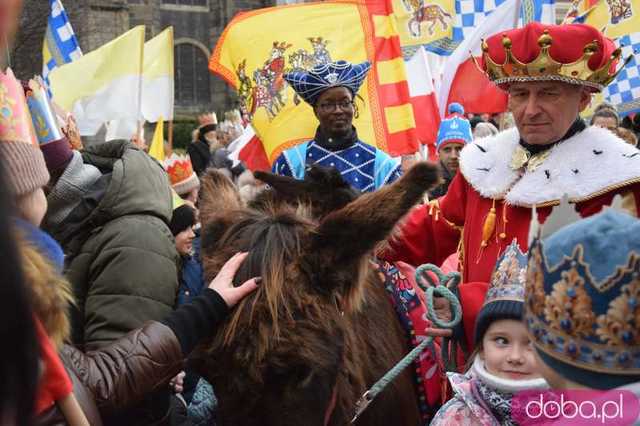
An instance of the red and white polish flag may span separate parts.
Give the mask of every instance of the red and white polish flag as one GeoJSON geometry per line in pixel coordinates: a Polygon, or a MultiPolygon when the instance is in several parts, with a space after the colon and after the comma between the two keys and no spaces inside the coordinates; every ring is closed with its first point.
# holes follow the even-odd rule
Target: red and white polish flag
{"type": "Polygon", "coordinates": [[[260,170],[263,171],[270,171],[271,167],[264,149],[262,142],[256,134],[251,124],[247,124],[242,135],[228,145],[229,157],[235,164],[240,161],[244,162],[245,166],[252,171],[260,170]]]}
{"type": "Polygon", "coordinates": [[[422,47],[419,47],[416,52],[410,60],[405,62],[410,98],[416,121],[416,129],[419,141],[423,145],[427,145],[431,157],[432,152],[435,153],[435,143],[440,122],[440,118],[437,100],[436,92],[434,88],[434,77],[426,53],[422,47]]]}
{"type": "Polygon", "coordinates": [[[507,105],[507,95],[490,81],[483,72],[478,69],[471,55],[480,63],[482,55],[481,42],[493,35],[517,27],[519,15],[519,0],[507,0],[497,8],[466,38],[462,42],[449,57],[444,65],[442,80],[438,95],[438,103],[443,106],[440,110],[440,116],[443,117],[448,105],[452,102],[457,102],[463,105],[465,112],[478,113],[498,113],[506,111],[507,105]]]}

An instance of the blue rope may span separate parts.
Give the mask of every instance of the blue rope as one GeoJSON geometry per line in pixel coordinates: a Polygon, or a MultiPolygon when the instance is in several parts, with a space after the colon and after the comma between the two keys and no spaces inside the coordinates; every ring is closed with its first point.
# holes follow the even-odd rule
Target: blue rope
{"type": "MultiPolygon", "coordinates": [[[[453,329],[459,324],[462,318],[462,309],[459,300],[447,286],[456,287],[460,281],[460,275],[457,271],[445,275],[436,265],[426,264],[417,268],[415,274],[416,283],[426,292],[427,316],[437,327],[453,329]],[[443,297],[448,300],[453,312],[453,317],[451,321],[439,319],[435,311],[433,298],[437,295],[443,297]],[[432,272],[437,277],[439,282],[435,283],[428,272],[432,272]],[[429,285],[423,283],[425,278],[429,285]]],[[[354,423],[375,397],[407,367],[429,346],[433,352],[433,337],[429,336],[412,350],[367,391],[362,396],[356,403],[356,414],[350,423],[354,423]]]]}

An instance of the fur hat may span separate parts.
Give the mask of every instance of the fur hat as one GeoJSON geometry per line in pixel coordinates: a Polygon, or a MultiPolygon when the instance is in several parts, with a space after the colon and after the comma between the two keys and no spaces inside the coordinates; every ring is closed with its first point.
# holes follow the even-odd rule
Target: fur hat
{"type": "Polygon", "coordinates": [[[568,380],[596,389],[609,389],[640,381],[640,238],[640,221],[624,213],[607,209],[601,213],[562,228],[543,241],[538,237],[531,243],[529,254],[524,317],[535,348],[546,365],[568,380]]]}
{"type": "Polygon", "coordinates": [[[173,235],[175,236],[178,234],[195,225],[196,219],[195,210],[190,206],[186,204],[174,209],[169,227],[173,235]]]}
{"type": "Polygon", "coordinates": [[[184,155],[180,155],[173,153],[171,156],[164,160],[163,165],[169,176],[172,187],[180,196],[185,195],[200,187],[200,182],[193,169],[191,161],[189,157],[184,155]]]}
{"type": "Polygon", "coordinates": [[[470,143],[473,139],[470,122],[464,117],[464,108],[458,103],[450,103],[448,110],[448,117],[443,120],[442,121],[438,130],[436,145],[438,150],[450,143],[458,143],[463,144],[470,143]]]}
{"type": "Polygon", "coordinates": [[[523,311],[527,257],[520,249],[515,239],[506,249],[498,260],[487,292],[483,306],[477,318],[474,339],[474,343],[476,347],[480,344],[486,331],[492,322],[503,319],[522,320],[523,311]]]}
{"type": "Polygon", "coordinates": [[[46,185],[49,180],[49,175],[42,152],[38,146],[22,85],[15,77],[10,68],[4,73],[0,72],[0,84],[5,91],[0,108],[2,108],[2,114],[0,118],[0,158],[5,168],[8,190],[9,194],[13,197],[19,197],[30,193],[46,185]]]}
{"type": "Polygon", "coordinates": [[[345,87],[349,89],[354,97],[365,79],[371,65],[368,61],[358,64],[352,64],[344,60],[340,60],[335,62],[317,65],[309,71],[296,71],[284,74],[284,78],[293,88],[309,105],[314,106],[322,93],[327,90],[334,87],[345,87]]]}

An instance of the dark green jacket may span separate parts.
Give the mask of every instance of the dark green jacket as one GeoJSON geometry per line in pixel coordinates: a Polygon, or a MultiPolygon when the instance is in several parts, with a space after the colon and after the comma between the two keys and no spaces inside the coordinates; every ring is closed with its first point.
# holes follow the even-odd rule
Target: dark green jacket
{"type": "Polygon", "coordinates": [[[72,284],[77,305],[72,315],[73,342],[88,350],[100,347],[143,325],[146,321],[163,319],[173,310],[178,288],[178,257],[173,238],[168,227],[172,212],[172,198],[168,179],[160,164],[143,152],[126,141],[114,141],[89,147],[82,154],[84,164],[96,166],[103,175],[85,191],[80,203],[57,228],[56,236],[63,245],[66,255],[66,274],[72,284]]]}

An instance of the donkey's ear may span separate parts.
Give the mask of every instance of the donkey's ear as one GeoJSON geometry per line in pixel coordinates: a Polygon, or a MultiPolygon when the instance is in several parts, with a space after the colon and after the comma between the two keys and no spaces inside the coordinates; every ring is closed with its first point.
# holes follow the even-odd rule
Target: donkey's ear
{"type": "Polygon", "coordinates": [[[259,171],[255,171],[254,176],[255,178],[269,185],[280,197],[294,201],[307,196],[310,190],[309,185],[305,182],[292,177],[282,176],[270,173],[259,171]]]}
{"type": "Polygon", "coordinates": [[[201,197],[199,207],[201,222],[206,225],[212,222],[217,218],[226,214],[227,212],[243,208],[243,204],[235,186],[229,178],[216,169],[209,168],[204,176],[201,180],[201,197]]]}
{"type": "Polygon", "coordinates": [[[364,255],[370,252],[381,241],[385,240],[398,222],[414,205],[420,201],[424,193],[440,181],[439,170],[435,164],[424,162],[415,165],[398,181],[391,185],[386,186],[373,193],[363,195],[343,208],[328,215],[321,223],[317,232],[314,236],[310,248],[310,253],[318,253],[323,257],[336,265],[360,259],[364,255]]]}

